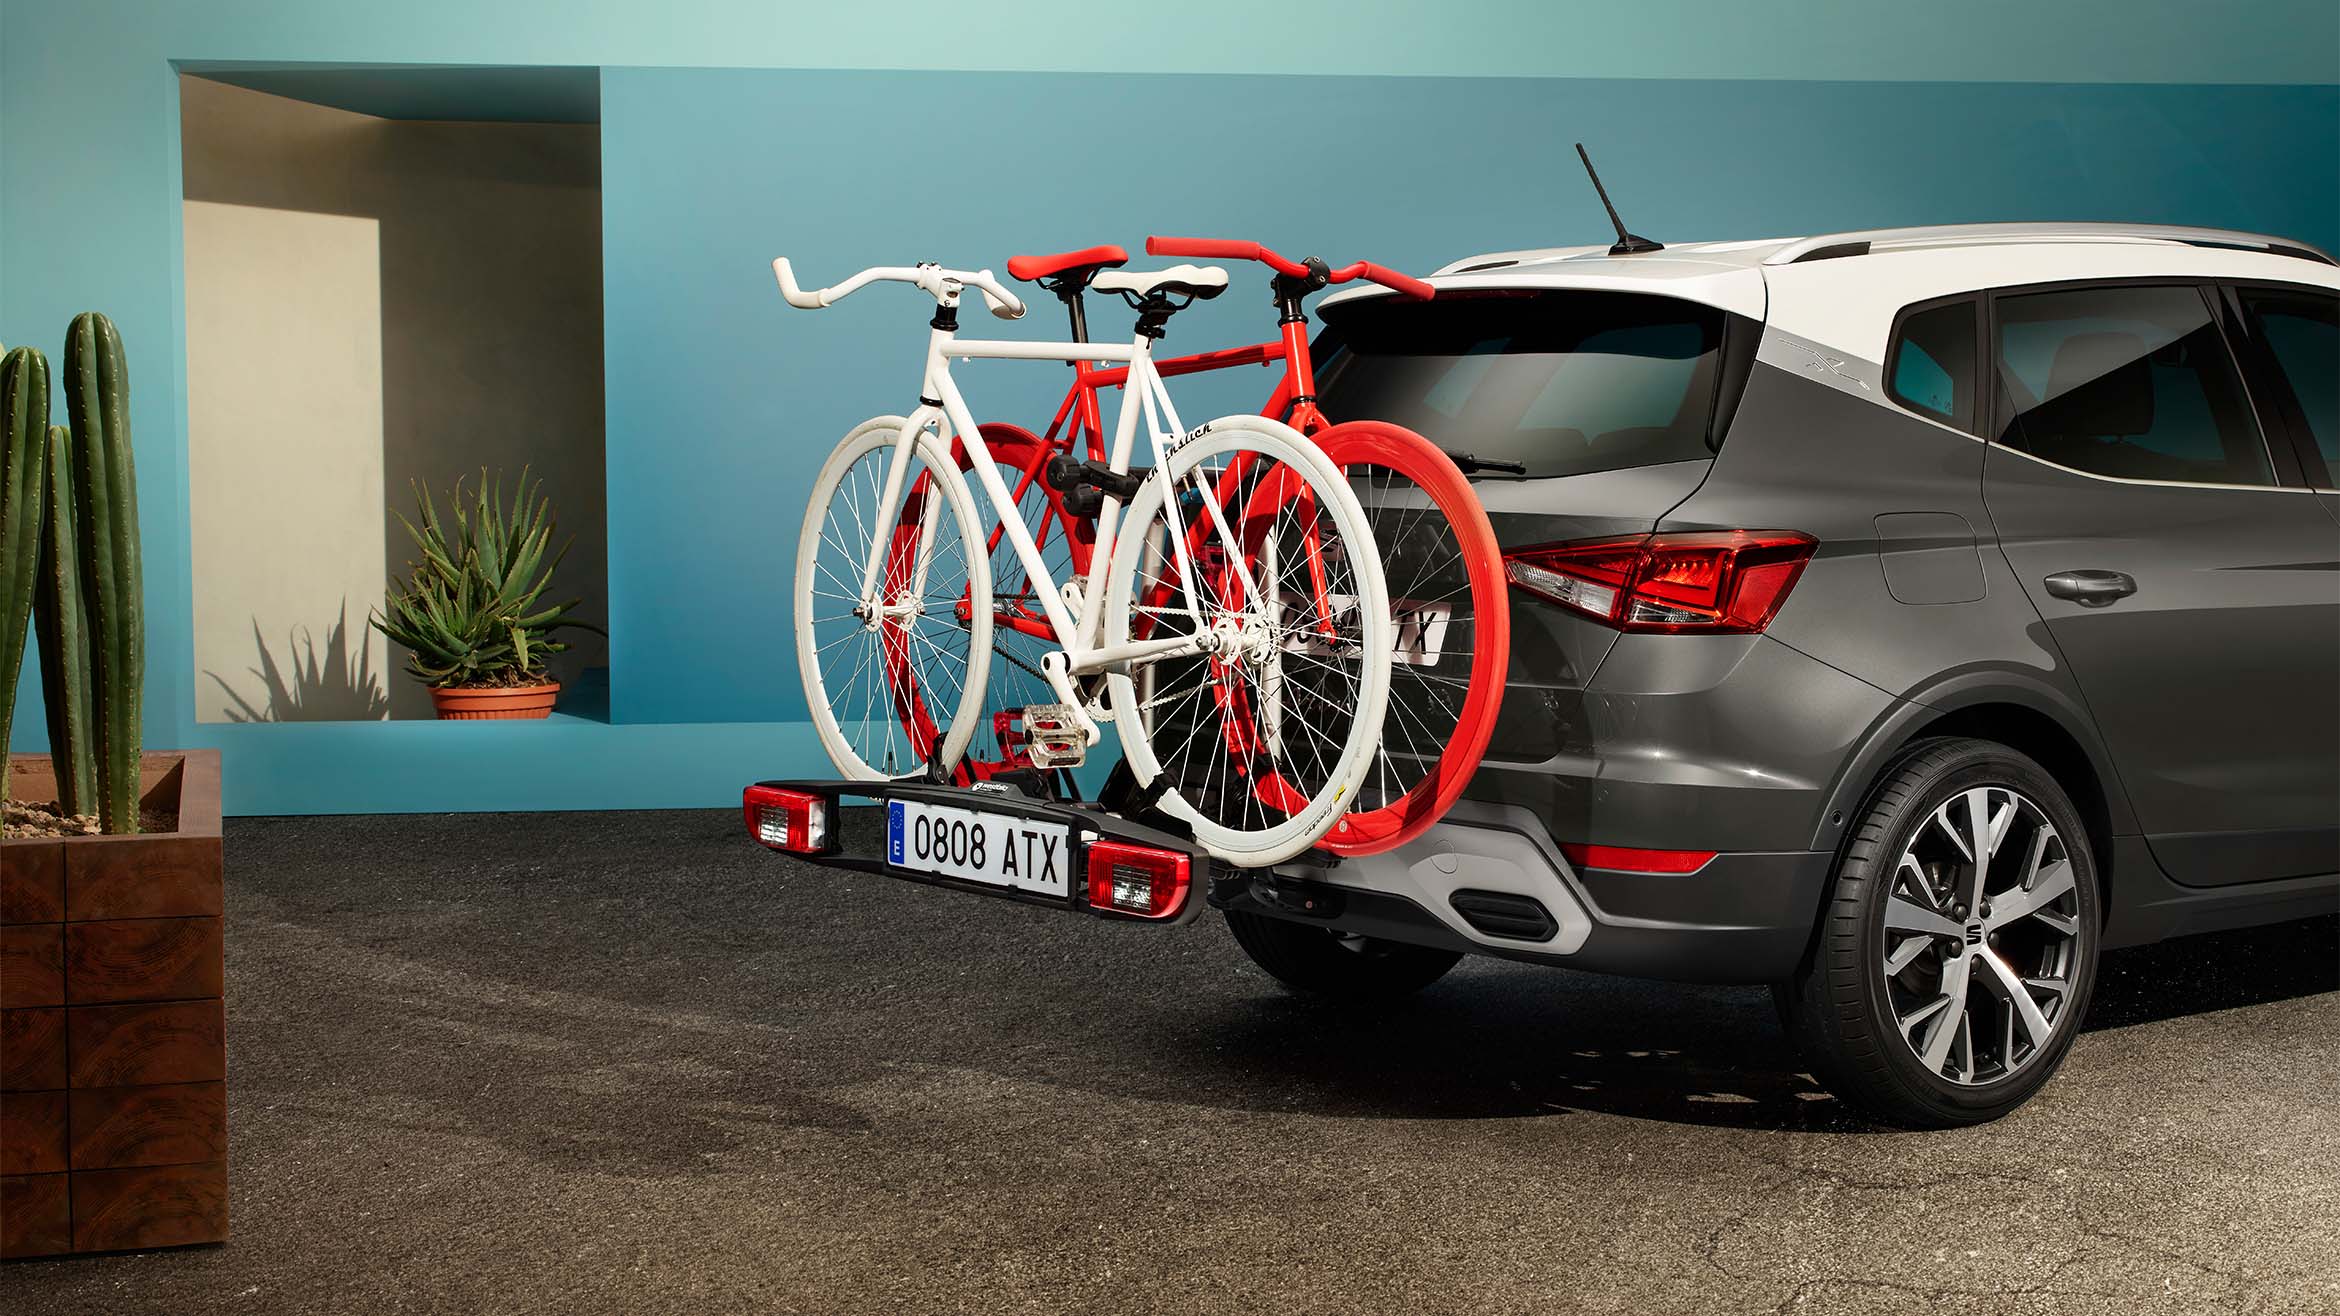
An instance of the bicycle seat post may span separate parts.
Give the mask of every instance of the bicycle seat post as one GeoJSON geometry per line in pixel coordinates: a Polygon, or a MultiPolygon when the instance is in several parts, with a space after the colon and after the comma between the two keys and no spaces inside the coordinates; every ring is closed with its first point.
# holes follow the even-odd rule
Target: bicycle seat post
{"type": "Polygon", "coordinates": [[[1085,293],[1093,279],[1102,271],[1118,268],[1127,261],[1128,255],[1122,248],[1108,244],[1078,250],[1046,255],[1018,255],[1008,261],[1008,271],[1014,277],[1034,283],[1058,297],[1066,305],[1072,342],[1090,343],[1085,305],[1085,293]]]}
{"type": "Polygon", "coordinates": [[[1171,316],[1191,304],[1194,298],[1190,295],[1180,299],[1160,292],[1155,292],[1141,296],[1124,297],[1138,314],[1135,330],[1136,334],[1148,340],[1158,341],[1166,335],[1168,322],[1171,316]]]}
{"type": "Polygon", "coordinates": [[[1085,310],[1085,291],[1088,277],[1094,270],[1082,270],[1068,276],[1047,277],[1037,280],[1041,287],[1057,296],[1067,309],[1070,331],[1070,341],[1087,344],[1090,340],[1085,310]]]}

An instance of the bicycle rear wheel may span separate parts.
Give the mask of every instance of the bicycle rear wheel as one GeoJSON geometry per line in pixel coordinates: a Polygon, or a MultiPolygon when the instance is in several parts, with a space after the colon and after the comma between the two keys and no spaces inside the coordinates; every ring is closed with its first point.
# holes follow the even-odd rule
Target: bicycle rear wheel
{"type": "MultiPolygon", "coordinates": [[[[1022,713],[1032,705],[1058,702],[1042,673],[1042,659],[1062,647],[1049,623],[1038,591],[1056,585],[1031,580],[1023,561],[1005,535],[1003,517],[1016,517],[1028,529],[1054,582],[1069,584],[1089,571],[1094,523],[1068,515],[1060,494],[1044,479],[1048,459],[1068,449],[1013,424],[981,425],[982,438],[1003,483],[1015,501],[1012,507],[991,509],[997,516],[980,516],[992,598],[992,655],[972,736],[955,772],[960,785],[985,780],[1003,772],[1032,768],[1022,713]]],[[[973,450],[963,442],[953,442],[951,455],[972,486],[973,450]]]]}
{"type": "Polygon", "coordinates": [[[1371,766],[1388,699],[1391,661],[1387,590],[1365,513],[1336,466],[1290,426],[1242,415],[1214,421],[1192,432],[1132,500],[1114,547],[1103,621],[1104,644],[1194,636],[1206,651],[1191,657],[1136,661],[1108,674],[1107,685],[1127,764],[1138,786],[1162,813],[1184,823],[1213,855],[1241,867],[1289,860],[1315,844],[1338,819],[1371,766]]]}
{"type": "Polygon", "coordinates": [[[955,765],[974,731],[991,655],[992,612],[989,576],[977,536],[973,500],[958,466],[932,432],[918,434],[900,493],[892,505],[881,505],[903,417],[876,417],[853,429],[829,457],[814,484],[800,536],[793,593],[796,651],[810,715],[824,748],[843,777],[876,781],[923,773],[932,762],[955,765]],[[881,554],[876,606],[861,591],[871,552],[881,554]]]}
{"type": "Polygon", "coordinates": [[[1375,760],[1349,809],[1319,844],[1336,854],[1359,855],[1385,852],[1419,836],[1451,808],[1475,773],[1493,730],[1504,693],[1510,651],[1508,597],[1500,550],[1490,521],[1472,486],[1452,460],[1417,432],[1375,420],[1337,424],[1311,437],[1345,473],[1366,508],[1390,588],[1394,644],[1391,695],[1375,760]]]}

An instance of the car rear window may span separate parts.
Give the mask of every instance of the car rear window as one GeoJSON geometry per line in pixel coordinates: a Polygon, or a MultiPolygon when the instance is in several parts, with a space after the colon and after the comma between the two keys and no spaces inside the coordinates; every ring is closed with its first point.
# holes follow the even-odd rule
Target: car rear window
{"type": "Polygon", "coordinates": [[[1528,477],[1559,476],[1707,458],[1715,451],[1715,411],[1723,365],[1726,312],[1702,304],[1638,293],[1557,291],[1445,294],[1427,303],[1384,298],[1335,306],[1315,347],[1320,406],[1331,420],[1378,419],[1415,429],[1451,453],[1524,466],[1528,477]]]}
{"type": "Polygon", "coordinates": [[[1889,351],[1888,392],[1898,403],[1969,433],[1975,432],[1975,393],[1977,336],[1977,303],[1970,298],[1905,313],[1889,351]]]}

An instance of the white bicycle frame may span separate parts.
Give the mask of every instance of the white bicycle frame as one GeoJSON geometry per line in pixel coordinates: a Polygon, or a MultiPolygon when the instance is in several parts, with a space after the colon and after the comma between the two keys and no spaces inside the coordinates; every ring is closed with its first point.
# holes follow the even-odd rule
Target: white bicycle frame
{"type": "MultiPolygon", "coordinates": [[[[1164,510],[1192,634],[1103,644],[1104,597],[1123,504],[1108,494],[1103,501],[1078,618],[1069,611],[1065,596],[1023,520],[950,369],[950,358],[1074,362],[1127,363],[1128,376],[1107,461],[1117,475],[1129,472],[1139,421],[1143,418],[1154,460],[1149,480],[1167,483],[1169,457],[1187,434],[1151,358],[1152,338],[1135,333],[1130,344],[958,339],[955,320],[964,287],[977,287],[997,316],[1021,317],[1023,304],[987,272],[948,271],[932,266],[871,268],[832,288],[807,293],[797,287],[786,257],[773,262],[783,291],[792,306],[824,307],[874,281],[911,282],[929,292],[946,311],[930,332],[918,405],[898,432],[878,507],[893,508],[902,497],[919,433],[934,428],[942,441],[955,436],[967,445],[974,473],[1031,581],[1060,649],[1042,660],[1043,674],[1059,701],[1072,709],[1091,746],[1102,738],[1096,717],[1072,685],[1072,678],[1140,664],[1214,652],[1234,638],[1206,622],[1193,595],[1194,574],[1175,489],[1164,487],[1164,510]]],[[[874,535],[861,584],[861,604],[873,619],[885,613],[882,585],[886,542],[874,535]]],[[[940,507],[929,503],[921,529],[916,585],[921,594],[940,507]]],[[[1249,611],[1268,607],[1240,554],[1229,554],[1249,611]]],[[[1203,499],[1204,510],[1225,544],[1238,542],[1216,499],[1203,499]]]]}

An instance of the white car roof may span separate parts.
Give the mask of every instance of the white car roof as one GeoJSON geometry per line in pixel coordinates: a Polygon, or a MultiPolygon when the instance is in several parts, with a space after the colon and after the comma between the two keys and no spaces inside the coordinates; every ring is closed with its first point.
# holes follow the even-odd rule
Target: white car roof
{"type": "MultiPolygon", "coordinates": [[[[1430,277],[1438,288],[1579,288],[1645,292],[1713,305],[1873,361],[1881,359],[1894,314],[1910,304],[1978,289],[2085,279],[2174,277],[2282,281],[2340,290],[2340,265],[2319,249],[2287,239],[2215,229],[2077,223],[1948,226],[1877,230],[1801,237],[1671,244],[1656,252],[1612,257],[1607,244],[1484,253],[1450,263],[1430,277]]],[[[1359,288],[1328,298],[1326,305],[1389,293],[1359,288]]]]}

